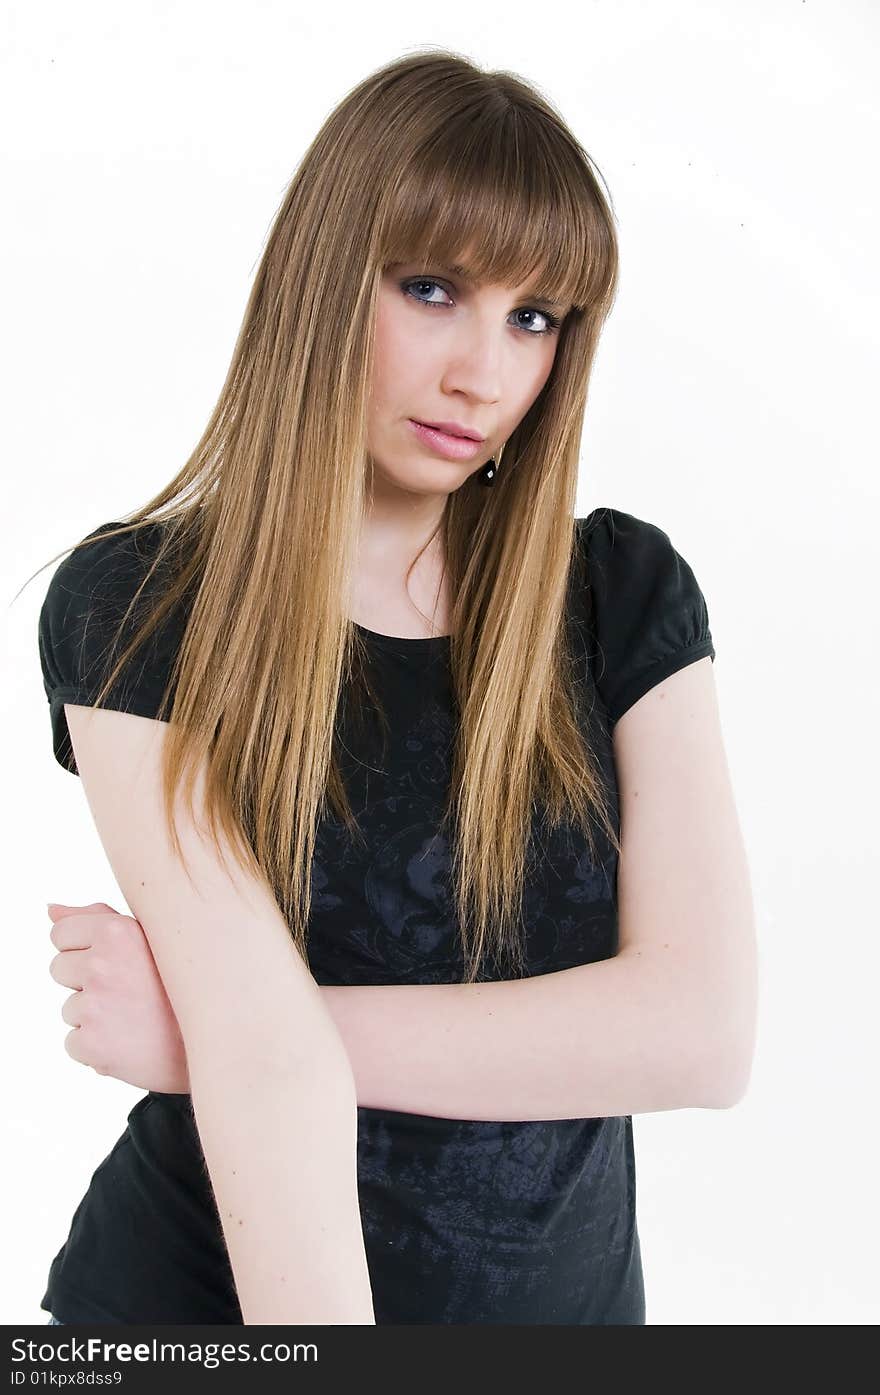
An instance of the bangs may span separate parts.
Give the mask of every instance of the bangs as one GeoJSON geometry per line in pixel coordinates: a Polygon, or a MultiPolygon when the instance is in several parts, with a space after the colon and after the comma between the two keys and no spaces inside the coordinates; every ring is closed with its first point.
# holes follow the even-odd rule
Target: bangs
{"type": "Polygon", "coordinates": [[[586,310],[607,296],[613,279],[614,239],[585,153],[567,146],[510,106],[487,124],[482,112],[483,129],[475,134],[472,112],[459,124],[448,125],[426,148],[411,150],[390,195],[384,200],[377,232],[382,265],[418,261],[428,270],[440,266],[455,269],[474,283],[495,283],[514,287],[529,281],[532,291],[567,308],[586,310]]]}

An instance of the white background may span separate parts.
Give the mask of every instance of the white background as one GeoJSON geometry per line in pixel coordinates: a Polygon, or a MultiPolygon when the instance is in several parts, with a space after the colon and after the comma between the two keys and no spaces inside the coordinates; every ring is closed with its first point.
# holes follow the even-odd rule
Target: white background
{"type": "Polygon", "coordinates": [[[0,1321],[46,1322],[39,1300],[78,1201],[142,1093],[71,1061],[60,1007],[70,992],[50,979],[47,901],[125,905],[96,834],[80,783],[54,761],[36,643],[37,616],[54,567],[18,589],[53,554],[147,500],[178,470],[200,435],[222,383],[267,230],[304,150],[331,109],[370,70],[425,45],[447,45],[488,68],[512,68],[547,93],[599,167],[611,191],[620,233],[622,288],[598,352],[584,436],[578,513],[612,505],[659,524],[693,567],[708,603],[725,737],[752,873],[761,951],[761,1022],[751,1090],[735,1109],[636,1115],[637,1202],[650,1324],[871,1324],[880,1316],[877,1279],[877,658],[878,450],[869,398],[878,381],[878,8],[868,0],[716,0],[712,3],[458,3],[423,9],[391,3],[345,9],[269,3],[16,3],[4,6],[2,54],[3,449],[8,502],[0,520],[6,620],[3,989],[3,1264],[0,1268],[0,1321]]]}

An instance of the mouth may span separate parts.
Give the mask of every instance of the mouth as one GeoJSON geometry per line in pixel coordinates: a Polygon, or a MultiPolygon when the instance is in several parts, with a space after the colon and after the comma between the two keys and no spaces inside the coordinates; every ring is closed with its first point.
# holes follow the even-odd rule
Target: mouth
{"type": "Polygon", "coordinates": [[[434,422],[412,419],[419,425],[425,426],[431,429],[459,439],[466,439],[481,443],[486,439],[476,430],[451,422],[434,422]]]}
{"type": "Polygon", "coordinates": [[[434,452],[449,460],[469,460],[480,452],[484,443],[481,439],[476,439],[452,433],[413,419],[409,419],[411,427],[422,443],[434,452]]]}

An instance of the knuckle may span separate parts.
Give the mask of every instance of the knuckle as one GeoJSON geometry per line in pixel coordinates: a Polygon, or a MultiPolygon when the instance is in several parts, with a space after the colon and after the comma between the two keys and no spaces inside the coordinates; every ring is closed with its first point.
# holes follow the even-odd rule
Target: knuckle
{"type": "Polygon", "coordinates": [[[107,960],[101,954],[96,954],[93,949],[89,956],[88,965],[88,974],[90,983],[97,984],[101,984],[107,981],[109,974],[109,968],[107,960]]]}

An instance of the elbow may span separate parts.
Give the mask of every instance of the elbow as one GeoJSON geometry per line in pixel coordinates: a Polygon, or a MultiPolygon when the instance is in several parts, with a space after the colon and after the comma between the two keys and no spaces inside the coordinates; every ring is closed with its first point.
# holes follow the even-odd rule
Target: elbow
{"type": "Polygon", "coordinates": [[[692,1028],[690,1035],[691,1059],[703,1061],[702,1071],[695,1069],[694,1073],[700,1080],[702,1096],[698,1107],[717,1109],[730,1109],[744,1100],[750,1084],[756,1044],[758,993],[757,959],[753,955],[736,962],[730,960],[722,967],[717,964],[692,981],[690,999],[697,1002],[690,1017],[692,1028]]]}
{"type": "Polygon", "coordinates": [[[747,1093],[751,1077],[754,1056],[755,1038],[752,1014],[748,1014],[751,1022],[744,1028],[739,1020],[742,1015],[730,1010],[729,1006],[713,1019],[704,1033],[702,1057],[706,1065],[703,1076],[703,1096],[700,1107],[715,1109],[729,1109],[740,1103],[747,1093]]]}
{"type": "Polygon", "coordinates": [[[729,1109],[741,1101],[747,1089],[748,1073],[741,1064],[732,1064],[728,1058],[721,1060],[708,1048],[704,1039],[697,1044],[689,1037],[687,1043],[678,1049],[669,1063],[662,1095],[663,1103],[657,1103],[653,1108],[674,1109],[729,1109]]]}
{"type": "Polygon", "coordinates": [[[751,1076],[752,1058],[741,1054],[732,1065],[726,1062],[714,1072],[711,1083],[702,1107],[714,1109],[729,1109],[740,1103],[747,1093],[751,1076]]]}

